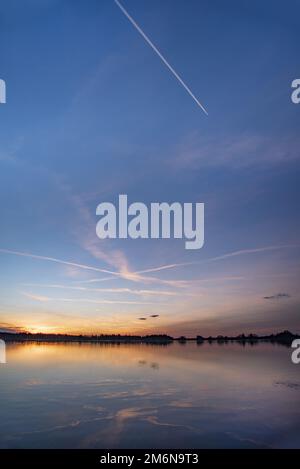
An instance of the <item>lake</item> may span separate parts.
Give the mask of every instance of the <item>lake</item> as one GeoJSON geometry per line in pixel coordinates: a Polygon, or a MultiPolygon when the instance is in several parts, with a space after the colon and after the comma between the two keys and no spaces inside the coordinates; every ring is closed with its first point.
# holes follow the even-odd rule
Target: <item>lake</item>
{"type": "Polygon", "coordinates": [[[277,344],[261,343],[255,345],[234,343],[225,344],[189,342],[185,344],[175,343],[165,346],[140,344],[46,343],[7,343],[7,364],[0,366],[0,448],[265,448],[269,447],[278,448],[300,447],[300,367],[291,363],[291,349],[277,344]]]}

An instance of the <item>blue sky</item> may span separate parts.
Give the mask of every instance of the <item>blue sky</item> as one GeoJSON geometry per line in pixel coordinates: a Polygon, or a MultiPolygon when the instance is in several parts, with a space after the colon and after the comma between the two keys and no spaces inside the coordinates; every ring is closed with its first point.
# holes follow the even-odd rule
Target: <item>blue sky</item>
{"type": "Polygon", "coordinates": [[[260,332],[289,328],[300,331],[299,308],[299,133],[300,107],[291,102],[291,82],[300,75],[298,44],[300,7],[298,1],[278,2],[241,1],[125,0],[121,2],[207,109],[209,116],[204,114],[121,12],[113,0],[89,1],[46,0],[4,1],[0,4],[0,77],[7,82],[7,103],[0,106],[0,189],[1,211],[0,249],[0,328],[10,330],[90,332],[166,332],[174,334],[260,332]],[[200,251],[186,251],[182,240],[99,240],[96,236],[96,206],[103,201],[116,202],[121,193],[128,194],[129,202],[205,202],[205,245],[200,251]]]}

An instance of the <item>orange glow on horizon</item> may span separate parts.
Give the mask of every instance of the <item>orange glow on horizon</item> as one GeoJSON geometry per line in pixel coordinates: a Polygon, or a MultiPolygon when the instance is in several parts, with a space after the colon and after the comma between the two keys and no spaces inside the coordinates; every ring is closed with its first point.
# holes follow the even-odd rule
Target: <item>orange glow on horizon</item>
{"type": "Polygon", "coordinates": [[[66,327],[43,325],[32,325],[17,326],[12,324],[11,329],[14,332],[37,334],[51,334],[74,335],[87,335],[85,336],[106,334],[111,335],[145,335],[149,334],[158,333],[164,334],[168,332],[165,331],[159,332],[146,328],[141,325],[141,327],[133,327],[129,329],[128,325],[124,326],[119,325],[114,328],[105,326],[94,328],[88,327],[77,328],[79,327],[66,327]]]}

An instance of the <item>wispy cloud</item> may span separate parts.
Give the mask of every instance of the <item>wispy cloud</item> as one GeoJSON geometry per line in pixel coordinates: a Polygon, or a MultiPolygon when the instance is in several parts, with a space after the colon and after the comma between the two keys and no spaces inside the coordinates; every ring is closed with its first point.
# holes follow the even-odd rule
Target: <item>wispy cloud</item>
{"type": "Polygon", "coordinates": [[[22,293],[23,295],[28,298],[35,301],[42,302],[47,302],[51,299],[45,296],[39,295],[23,292],[22,293]]]}
{"type": "MultiPolygon", "coordinates": [[[[208,262],[213,262],[218,261],[229,258],[259,253],[264,252],[286,249],[299,248],[300,244],[287,244],[283,245],[274,245],[266,246],[255,248],[250,248],[234,251],[210,258],[197,261],[186,262],[169,264],[159,266],[135,272],[138,275],[167,270],[177,269],[178,268],[201,264],[208,262]]],[[[241,277],[235,277],[224,277],[218,278],[224,280],[234,280],[241,279],[241,277]]],[[[214,279],[201,279],[197,280],[194,280],[194,282],[203,281],[216,280],[214,279]]],[[[151,280],[151,277],[147,278],[151,280]]],[[[178,281],[178,285],[181,283],[178,281]]],[[[165,282],[169,282],[168,280],[165,282]]]]}
{"type": "MultiPolygon", "coordinates": [[[[131,272],[124,270],[117,272],[99,268],[92,266],[64,260],[52,257],[34,254],[26,252],[10,250],[1,248],[0,253],[9,254],[34,259],[47,261],[69,266],[72,266],[80,269],[92,271],[102,273],[109,274],[113,277],[117,277],[135,282],[156,283],[172,286],[180,287],[181,283],[180,281],[172,280],[163,280],[158,278],[142,276],[136,272],[131,272]]],[[[105,279],[93,279],[90,281],[102,281],[105,279]]],[[[109,281],[111,278],[107,278],[109,281]]]]}
{"type": "Polygon", "coordinates": [[[211,262],[215,262],[234,257],[284,249],[299,248],[300,244],[287,244],[285,245],[274,245],[255,248],[244,249],[235,251],[218,256],[198,261],[168,264],[139,271],[133,272],[126,271],[118,272],[78,263],[47,256],[33,254],[26,252],[10,250],[1,248],[0,253],[9,254],[34,259],[47,261],[74,267],[85,270],[108,274],[110,277],[100,278],[96,278],[76,283],[91,283],[102,282],[106,280],[111,280],[115,278],[119,278],[142,283],[165,285],[176,288],[185,288],[196,281],[164,279],[146,275],[142,275],[142,273],[146,274],[148,273],[174,269],[192,265],[196,265],[211,262]]]}
{"type": "MultiPolygon", "coordinates": [[[[93,235],[95,222],[82,197],[74,193],[72,187],[56,175],[55,178],[59,190],[63,192],[74,208],[80,220],[79,227],[74,230],[74,233],[82,249],[83,249],[96,259],[101,261],[110,266],[114,267],[116,271],[101,269],[97,270],[112,275],[112,277],[102,279],[102,281],[110,280],[114,277],[134,282],[153,283],[162,283],[159,279],[144,277],[138,272],[134,272],[130,267],[129,262],[123,251],[116,249],[110,249],[110,239],[101,241],[93,235]]],[[[73,267],[80,267],[77,265],[69,264],[68,265],[73,265],[73,267]]]]}
{"type": "Polygon", "coordinates": [[[220,135],[212,140],[207,140],[197,132],[190,135],[178,145],[174,149],[172,153],[172,159],[170,163],[173,168],[178,169],[184,168],[193,170],[205,167],[213,167],[245,168],[253,166],[260,166],[268,164],[274,164],[287,163],[299,159],[299,138],[295,136],[280,137],[280,139],[273,135],[268,137],[264,135],[246,134],[230,136],[220,135]]]}
{"type": "Polygon", "coordinates": [[[100,304],[114,305],[118,304],[131,305],[157,305],[160,303],[154,302],[127,301],[125,300],[98,300],[87,298],[57,298],[42,296],[30,293],[21,292],[23,296],[38,302],[51,302],[49,301],[58,302],[66,302],[75,303],[79,302],[83,303],[100,304]]]}
{"type": "Polygon", "coordinates": [[[27,283],[22,286],[31,287],[35,287],[57,289],[62,289],[78,291],[85,291],[99,293],[127,294],[133,295],[144,296],[152,295],[157,296],[177,296],[179,293],[175,291],[157,290],[142,289],[138,290],[139,289],[121,288],[92,288],[77,286],[73,286],[57,284],[45,284],[27,283]]]}
{"type": "Polygon", "coordinates": [[[22,327],[20,327],[16,325],[4,322],[0,322],[0,331],[3,332],[15,333],[18,332],[23,332],[26,330],[22,327]]]}
{"type": "MultiPolygon", "coordinates": [[[[209,262],[215,262],[229,258],[271,251],[286,249],[300,248],[300,244],[286,244],[284,245],[273,245],[254,248],[250,248],[234,251],[199,261],[195,261],[162,265],[131,273],[142,281],[154,282],[156,281],[175,286],[185,286],[190,281],[182,280],[168,280],[158,279],[155,277],[145,277],[140,275],[149,273],[175,269],[183,267],[201,264],[209,262]]],[[[106,278],[96,278],[87,280],[79,283],[94,283],[109,280],[111,280],[111,276],[106,278]]],[[[224,277],[218,278],[224,280],[237,280],[242,278],[240,277],[232,276],[230,277],[224,277]]],[[[203,279],[193,280],[193,282],[216,280],[212,278],[213,279],[203,279]]]]}
{"type": "Polygon", "coordinates": [[[72,233],[75,237],[81,248],[83,249],[96,259],[101,261],[117,270],[117,272],[108,270],[103,273],[110,273],[114,275],[124,276],[130,272],[128,261],[125,255],[122,251],[110,248],[109,240],[105,240],[105,250],[104,247],[104,241],[101,242],[99,239],[92,235],[94,232],[95,221],[81,196],[75,193],[70,184],[63,180],[59,175],[52,175],[60,192],[62,192],[74,209],[75,213],[77,214],[78,220],[72,233]]]}
{"type": "MultiPolygon", "coordinates": [[[[169,287],[180,288],[185,288],[189,284],[189,280],[174,280],[162,279],[157,277],[143,276],[139,275],[129,276],[124,277],[121,273],[118,276],[112,277],[93,278],[85,280],[76,281],[73,283],[80,284],[91,284],[100,283],[108,281],[117,280],[118,278],[135,282],[138,282],[142,284],[153,284],[164,285],[169,287]]],[[[177,267],[180,267],[179,263],[177,267]]]]}

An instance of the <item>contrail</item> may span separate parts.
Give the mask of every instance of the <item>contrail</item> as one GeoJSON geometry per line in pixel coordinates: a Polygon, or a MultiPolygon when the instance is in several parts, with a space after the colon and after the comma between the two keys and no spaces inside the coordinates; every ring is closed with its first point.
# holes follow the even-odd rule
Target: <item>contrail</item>
{"type": "Polygon", "coordinates": [[[142,36],[145,40],[156,53],[167,67],[169,69],[179,82],[193,99],[206,115],[208,115],[208,113],[204,107],[192,92],[182,79],[164,57],[157,48],[147,36],[135,21],[129,14],[126,10],[120,3],[118,0],[114,0],[117,5],[123,13],[137,30],[142,36]]]}
{"type": "MultiPolygon", "coordinates": [[[[300,247],[299,242],[294,244],[274,245],[240,250],[227,253],[219,256],[201,260],[202,261],[195,261],[180,263],[168,264],[130,273],[132,276],[144,273],[149,273],[173,269],[186,266],[213,262],[229,258],[238,256],[278,250],[296,248],[300,247]]],[[[116,272],[87,265],[68,261],[47,256],[33,254],[31,253],[0,248],[0,253],[8,254],[35,259],[48,261],[64,265],[73,266],[82,269],[108,274],[111,276],[109,277],[98,279],[93,279],[77,282],[80,283],[91,283],[108,280],[115,278],[124,278],[124,273],[120,272],[116,272]]],[[[167,284],[171,284],[177,281],[159,279],[155,277],[140,277],[140,281],[158,281],[167,284]]],[[[126,278],[130,280],[130,277],[126,278]]]]}
{"type": "Polygon", "coordinates": [[[255,253],[285,249],[300,247],[300,244],[288,244],[284,245],[275,245],[267,246],[256,248],[252,248],[235,251],[224,254],[219,256],[201,260],[202,261],[195,261],[179,263],[169,264],[151,268],[144,270],[133,272],[136,274],[140,274],[156,272],[166,270],[187,266],[193,265],[197,265],[209,262],[213,262],[233,257],[250,254],[255,254],[255,253]]]}
{"type": "Polygon", "coordinates": [[[98,272],[104,273],[116,276],[120,276],[121,274],[117,272],[109,271],[111,270],[102,269],[83,264],[80,264],[63,260],[51,257],[33,254],[25,252],[15,251],[1,248],[0,253],[10,254],[23,257],[48,261],[65,265],[72,266],[82,269],[95,271],[98,272]]]}
{"type": "MultiPolygon", "coordinates": [[[[134,272],[125,273],[123,272],[116,272],[108,270],[95,267],[89,265],[76,263],[52,257],[40,255],[33,254],[31,253],[0,248],[0,253],[9,254],[22,257],[41,260],[48,261],[55,263],[76,267],[81,269],[93,271],[108,274],[113,277],[108,277],[97,280],[98,281],[109,280],[119,278],[130,280],[134,280],[135,278],[139,281],[157,282],[162,283],[170,286],[173,282],[172,280],[161,280],[154,277],[144,277],[138,276],[138,274],[134,272]]],[[[79,282],[82,283],[90,283],[90,280],[85,282],[79,282]]]]}
{"type": "Polygon", "coordinates": [[[245,249],[232,252],[226,254],[211,258],[207,259],[208,262],[211,262],[225,259],[238,256],[262,252],[278,250],[283,249],[295,248],[300,246],[300,244],[287,244],[285,245],[276,245],[268,246],[257,248],[245,249]]]}

